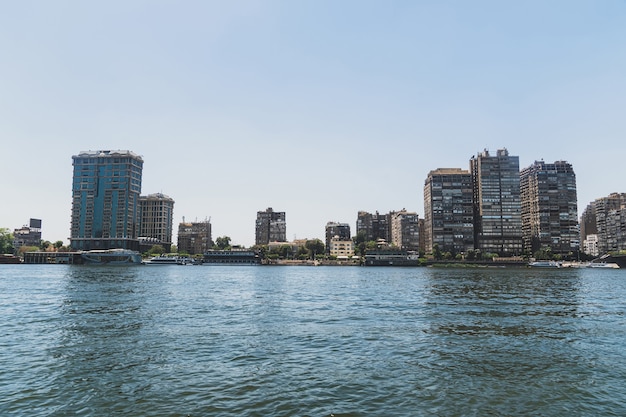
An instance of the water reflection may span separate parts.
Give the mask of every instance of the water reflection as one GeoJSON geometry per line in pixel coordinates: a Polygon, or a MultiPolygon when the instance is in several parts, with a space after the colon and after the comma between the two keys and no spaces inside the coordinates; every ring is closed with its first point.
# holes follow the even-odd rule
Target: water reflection
{"type": "Polygon", "coordinates": [[[538,275],[526,270],[467,271],[459,270],[453,275],[448,271],[433,270],[427,294],[427,305],[440,311],[448,311],[447,319],[434,321],[433,332],[486,332],[498,334],[524,334],[541,333],[546,336],[560,338],[573,328],[563,326],[564,318],[576,318],[579,302],[580,275],[576,269],[562,274],[558,271],[538,275]],[[556,328],[551,325],[556,322],[561,324],[556,328]]]}
{"type": "Polygon", "coordinates": [[[442,392],[441,401],[451,401],[466,393],[468,384],[476,396],[474,414],[500,414],[505,411],[509,414],[530,410],[543,415],[559,414],[566,410],[568,397],[577,393],[581,386],[592,384],[587,366],[580,363],[580,355],[575,344],[577,339],[580,278],[579,271],[559,271],[538,273],[526,270],[474,271],[459,270],[455,273],[433,270],[426,295],[430,326],[428,331],[432,336],[432,350],[437,359],[433,363],[432,381],[442,392]]]}
{"type": "Polygon", "coordinates": [[[53,352],[58,364],[58,382],[54,385],[59,391],[55,397],[64,399],[62,404],[54,406],[58,412],[96,415],[114,410],[119,413],[131,409],[138,394],[149,388],[150,383],[144,376],[145,366],[152,360],[144,350],[145,339],[141,336],[144,324],[143,309],[145,303],[145,290],[138,278],[140,272],[138,268],[72,266],[68,269],[61,315],[62,332],[58,347],[53,352]]]}

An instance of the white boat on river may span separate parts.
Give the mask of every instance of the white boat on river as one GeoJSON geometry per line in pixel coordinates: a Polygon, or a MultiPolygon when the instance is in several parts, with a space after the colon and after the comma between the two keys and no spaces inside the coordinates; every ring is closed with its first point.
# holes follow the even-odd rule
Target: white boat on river
{"type": "Polygon", "coordinates": [[[175,256],[158,256],[154,257],[142,262],[146,265],[152,265],[150,266],[159,265],[188,265],[192,264],[192,260],[190,258],[175,256]]]}

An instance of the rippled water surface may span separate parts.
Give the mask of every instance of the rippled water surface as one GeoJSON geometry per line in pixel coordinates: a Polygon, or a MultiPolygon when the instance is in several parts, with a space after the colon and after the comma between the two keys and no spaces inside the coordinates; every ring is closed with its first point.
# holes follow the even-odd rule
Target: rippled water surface
{"type": "Polygon", "coordinates": [[[332,416],[536,416],[626,416],[626,270],[437,269],[427,268],[199,266],[176,266],[116,268],[49,265],[0,265],[0,415],[49,416],[332,416]]]}

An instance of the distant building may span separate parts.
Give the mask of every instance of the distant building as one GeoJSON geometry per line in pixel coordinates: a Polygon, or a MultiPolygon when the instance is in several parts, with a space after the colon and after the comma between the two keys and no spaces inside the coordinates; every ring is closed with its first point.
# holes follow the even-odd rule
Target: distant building
{"type": "Polygon", "coordinates": [[[213,244],[211,232],[211,222],[207,220],[202,222],[184,222],[179,224],[178,231],[178,241],[177,246],[178,252],[185,252],[191,255],[199,254],[203,254],[213,247],[213,244]]]}
{"type": "Polygon", "coordinates": [[[589,235],[588,231],[595,229],[597,232],[597,240],[598,254],[602,255],[610,252],[626,250],[626,193],[613,193],[608,196],[596,199],[592,204],[593,208],[587,207],[583,215],[585,223],[585,235],[582,235],[582,227],[581,233],[583,240],[588,240],[589,235]],[[595,217],[595,223],[593,218],[591,217],[595,217]]]}
{"type": "Polygon", "coordinates": [[[129,150],[99,150],[82,152],[73,156],[72,211],[70,241],[71,247],[76,250],[87,250],[121,248],[139,250],[139,223],[140,217],[139,198],[141,190],[143,159],[129,150]]]}
{"type": "Polygon", "coordinates": [[[469,171],[458,168],[441,168],[429,172],[424,184],[424,247],[426,252],[431,253],[436,244],[441,252],[449,252],[453,254],[463,253],[474,248],[473,206],[472,201],[473,192],[472,185],[472,177],[469,171]]]}
{"type": "Polygon", "coordinates": [[[535,161],[532,165],[522,170],[520,174],[520,188],[522,227],[522,234],[524,249],[532,254],[542,248],[550,248],[553,253],[566,254],[579,250],[580,245],[580,238],[578,224],[576,178],[572,165],[564,161],[557,161],[553,163],[546,163],[542,161],[535,161]]]}
{"type": "Polygon", "coordinates": [[[14,250],[17,252],[20,247],[27,246],[34,246],[39,247],[41,243],[41,235],[42,237],[41,229],[42,221],[39,219],[35,219],[31,218],[28,226],[24,225],[22,228],[14,230],[13,235],[14,238],[13,243],[14,250]]]}
{"type": "Polygon", "coordinates": [[[299,251],[306,247],[307,239],[296,239],[290,242],[284,241],[272,241],[267,244],[268,253],[273,253],[275,254],[280,253],[288,258],[292,258],[296,256],[299,251]],[[282,253],[284,248],[288,248],[286,252],[282,253]]]}
{"type": "Polygon", "coordinates": [[[349,258],[354,256],[354,242],[349,239],[345,240],[338,236],[335,236],[330,240],[329,245],[330,248],[329,253],[332,257],[333,256],[340,258],[349,258]]]}
{"type": "Polygon", "coordinates": [[[425,220],[421,217],[418,221],[419,244],[419,251],[423,253],[426,251],[426,243],[425,238],[426,234],[425,227],[425,220]]]}
{"type": "Polygon", "coordinates": [[[473,193],[474,247],[485,253],[496,253],[502,256],[518,255],[522,253],[522,231],[520,189],[519,157],[510,155],[507,149],[499,149],[494,157],[487,150],[470,159],[470,172],[472,176],[473,193]]]}
{"type": "Polygon", "coordinates": [[[419,217],[417,213],[413,212],[409,212],[404,209],[397,212],[391,212],[390,215],[391,237],[391,244],[401,249],[413,251],[419,250],[419,217]]]}
{"type": "Polygon", "coordinates": [[[583,242],[591,235],[595,235],[596,243],[597,241],[597,235],[598,233],[596,221],[596,216],[595,205],[593,201],[592,203],[588,204],[581,216],[579,224],[580,226],[580,241],[583,242]]]}
{"type": "Polygon", "coordinates": [[[380,214],[377,212],[373,214],[365,211],[359,211],[358,213],[356,225],[356,233],[364,235],[366,241],[375,241],[384,240],[386,243],[391,241],[390,214],[380,214]]]}
{"type": "Polygon", "coordinates": [[[275,212],[271,207],[264,211],[258,211],[255,226],[255,245],[267,245],[271,242],[286,242],[286,217],[285,212],[275,212]]]}
{"type": "Polygon", "coordinates": [[[348,223],[328,222],[325,228],[325,245],[327,254],[330,254],[330,246],[331,241],[334,237],[338,237],[342,241],[347,241],[351,239],[350,227],[348,223]]]}
{"type": "Polygon", "coordinates": [[[596,234],[588,234],[584,240],[583,243],[583,252],[587,254],[592,256],[596,256],[596,257],[600,255],[598,248],[598,235],[596,234]]]}
{"type": "Polygon", "coordinates": [[[170,252],[172,243],[173,227],[173,214],[174,200],[168,196],[161,193],[156,193],[140,197],[141,216],[140,225],[140,241],[146,242],[150,246],[158,244],[163,246],[166,252],[170,252]]]}

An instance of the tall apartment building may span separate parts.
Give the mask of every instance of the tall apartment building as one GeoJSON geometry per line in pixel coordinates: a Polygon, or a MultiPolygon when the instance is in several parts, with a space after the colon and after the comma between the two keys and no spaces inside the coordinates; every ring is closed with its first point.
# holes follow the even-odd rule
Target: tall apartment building
{"type": "Polygon", "coordinates": [[[185,252],[192,255],[197,254],[203,254],[213,247],[211,227],[211,222],[207,220],[202,222],[183,222],[179,224],[178,231],[178,237],[177,246],[178,252],[185,252]]]}
{"type": "Polygon", "coordinates": [[[139,197],[141,211],[140,222],[140,231],[139,233],[140,239],[145,239],[149,242],[162,245],[168,253],[171,249],[173,230],[173,214],[174,200],[168,196],[161,193],[156,193],[139,197]]]}
{"type": "Polygon", "coordinates": [[[358,213],[356,225],[356,234],[363,233],[366,241],[372,241],[383,240],[389,243],[391,242],[390,214],[380,214],[377,212],[373,214],[365,211],[359,211],[358,213]]]}
{"type": "Polygon", "coordinates": [[[351,238],[350,227],[348,223],[328,222],[325,227],[325,243],[326,253],[330,255],[331,245],[331,241],[336,235],[340,241],[349,241],[351,238]]]}
{"type": "Polygon", "coordinates": [[[82,152],[73,156],[72,211],[70,241],[71,247],[76,250],[87,250],[120,248],[138,250],[139,244],[138,240],[140,213],[139,204],[142,177],[143,159],[129,150],[99,150],[82,152]]]}
{"type": "Polygon", "coordinates": [[[518,255],[522,253],[522,233],[520,187],[519,156],[510,156],[507,149],[499,149],[494,157],[487,150],[470,159],[470,170],[472,177],[473,190],[474,234],[474,245],[484,253],[496,253],[503,256],[510,255],[518,255]]]}
{"type": "Polygon", "coordinates": [[[593,201],[592,203],[588,204],[581,216],[580,221],[580,239],[581,243],[586,240],[588,236],[592,235],[596,236],[594,239],[596,242],[596,248],[597,248],[597,233],[598,233],[596,221],[595,205],[593,201]]]}
{"type": "Polygon", "coordinates": [[[255,241],[256,245],[266,245],[272,242],[286,242],[286,217],[285,212],[275,212],[271,207],[264,211],[257,212],[257,215],[255,227],[255,241]]]}
{"type": "Polygon", "coordinates": [[[595,229],[597,233],[597,248],[598,254],[602,255],[614,251],[626,250],[626,193],[613,193],[606,197],[596,199],[584,212],[583,217],[591,217],[591,213],[595,213],[595,226],[592,219],[588,218],[586,220],[585,235],[580,236],[585,240],[589,240],[593,234],[589,232],[595,229]]]}
{"type": "Polygon", "coordinates": [[[463,253],[474,248],[473,210],[472,199],[473,192],[472,185],[472,177],[469,171],[458,168],[442,168],[429,172],[424,187],[424,239],[426,252],[432,252],[436,243],[442,252],[449,252],[453,254],[463,253]]]}
{"type": "Polygon", "coordinates": [[[541,248],[550,247],[553,253],[565,254],[577,251],[580,246],[580,239],[578,225],[576,179],[572,165],[564,161],[557,161],[553,163],[546,163],[542,161],[535,161],[532,165],[522,170],[520,174],[520,188],[522,228],[522,235],[524,250],[532,254],[541,248]]]}
{"type": "Polygon", "coordinates": [[[391,212],[390,215],[391,237],[391,244],[401,249],[415,251],[419,251],[419,218],[417,213],[413,212],[409,212],[404,209],[397,212],[391,212]]]}

